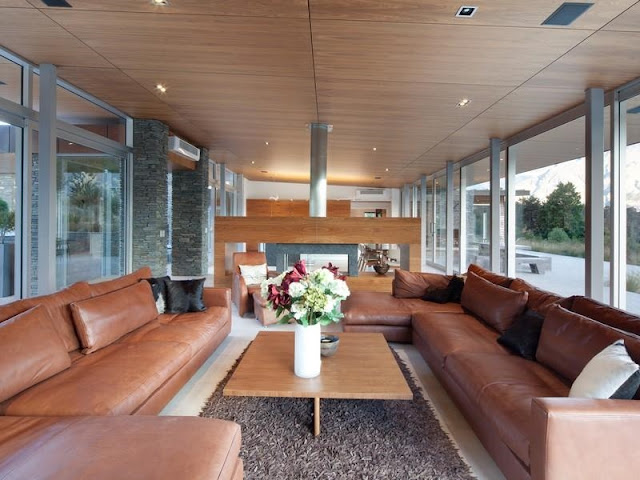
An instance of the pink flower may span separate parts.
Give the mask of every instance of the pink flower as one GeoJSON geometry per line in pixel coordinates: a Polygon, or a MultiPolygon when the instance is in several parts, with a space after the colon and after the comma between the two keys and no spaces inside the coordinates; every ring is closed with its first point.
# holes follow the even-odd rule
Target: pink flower
{"type": "Polygon", "coordinates": [[[333,274],[336,279],[344,280],[345,276],[339,274],[339,269],[336,265],[335,267],[330,261],[327,266],[321,267],[328,270],[333,274]]]}

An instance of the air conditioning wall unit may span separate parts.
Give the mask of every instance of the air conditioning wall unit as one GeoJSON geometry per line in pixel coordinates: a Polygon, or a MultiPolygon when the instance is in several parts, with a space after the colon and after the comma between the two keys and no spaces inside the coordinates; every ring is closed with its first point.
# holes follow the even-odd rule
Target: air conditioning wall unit
{"type": "Polygon", "coordinates": [[[191,144],[176,136],[169,136],[168,141],[168,150],[172,152],[194,161],[199,161],[200,157],[200,149],[191,144]]]}
{"type": "Polygon", "coordinates": [[[356,190],[354,198],[355,201],[368,201],[372,202],[391,201],[392,196],[391,194],[391,190],[386,188],[361,188],[356,190]]]}

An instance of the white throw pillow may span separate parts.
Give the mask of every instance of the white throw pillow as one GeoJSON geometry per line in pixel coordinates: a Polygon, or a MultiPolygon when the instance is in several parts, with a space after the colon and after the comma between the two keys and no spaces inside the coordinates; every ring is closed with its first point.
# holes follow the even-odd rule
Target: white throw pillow
{"type": "Polygon", "coordinates": [[[259,265],[240,265],[241,276],[245,279],[245,284],[250,285],[261,284],[267,277],[267,267],[266,263],[259,265]]]}
{"type": "Polygon", "coordinates": [[[574,397],[604,399],[612,398],[625,399],[632,399],[640,384],[640,366],[630,358],[624,345],[624,341],[621,339],[607,347],[591,359],[574,382],[569,393],[569,397],[574,397]]]}

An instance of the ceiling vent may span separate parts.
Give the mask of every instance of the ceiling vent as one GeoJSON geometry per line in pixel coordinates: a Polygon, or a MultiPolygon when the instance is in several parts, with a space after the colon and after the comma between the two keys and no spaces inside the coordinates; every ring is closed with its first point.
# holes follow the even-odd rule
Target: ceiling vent
{"type": "Polygon", "coordinates": [[[63,0],[42,0],[42,2],[46,5],[50,7],[62,7],[71,8],[72,6],[67,1],[63,0]]]}
{"type": "Polygon", "coordinates": [[[632,114],[640,114],[640,106],[637,106],[632,108],[628,110],[627,109],[627,113],[632,114]]]}
{"type": "Polygon", "coordinates": [[[389,189],[381,188],[362,188],[356,190],[354,198],[355,201],[391,201],[391,192],[389,189]]]}
{"type": "Polygon", "coordinates": [[[183,140],[176,136],[169,136],[168,143],[168,147],[169,151],[180,155],[194,161],[199,161],[200,157],[200,149],[183,140]]]}
{"type": "Polygon", "coordinates": [[[589,9],[594,3],[581,3],[565,2],[545,20],[541,24],[545,25],[568,26],[589,9]]]}

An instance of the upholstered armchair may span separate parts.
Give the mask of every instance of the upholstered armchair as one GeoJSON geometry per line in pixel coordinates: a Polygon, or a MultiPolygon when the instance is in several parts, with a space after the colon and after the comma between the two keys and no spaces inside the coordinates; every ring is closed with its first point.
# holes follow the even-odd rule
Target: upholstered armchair
{"type": "Polygon", "coordinates": [[[265,278],[268,273],[266,263],[266,257],[263,252],[252,251],[248,252],[234,252],[233,257],[232,301],[237,306],[239,316],[243,316],[247,313],[253,313],[254,309],[252,293],[260,291],[260,283],[247,284],[244,277],[241,274],[240,266],[250,266],[265,265],[264,270],[265,278]]]}

